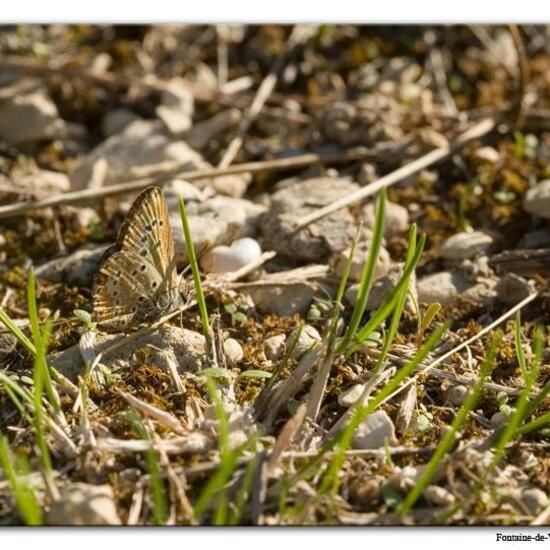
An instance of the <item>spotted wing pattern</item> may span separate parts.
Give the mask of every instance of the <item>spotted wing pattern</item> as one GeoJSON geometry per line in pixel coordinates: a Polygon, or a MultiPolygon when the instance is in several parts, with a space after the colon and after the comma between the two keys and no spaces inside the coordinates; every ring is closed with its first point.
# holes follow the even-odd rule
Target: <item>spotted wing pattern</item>
{"type": "Polygon", "coordinates": [[[105,252],[101,262],[101,267],[94,280],[93,297],[95,319],[101,328],[109,332],[129,331],[145,323],[154,321],[163,314],[182,305],[182,300],[178,290],[178,281],[173,239],[167,207],[160,188],[148,187],[136,200],[128,213],[119,233],[117,242],[105,252]]]}

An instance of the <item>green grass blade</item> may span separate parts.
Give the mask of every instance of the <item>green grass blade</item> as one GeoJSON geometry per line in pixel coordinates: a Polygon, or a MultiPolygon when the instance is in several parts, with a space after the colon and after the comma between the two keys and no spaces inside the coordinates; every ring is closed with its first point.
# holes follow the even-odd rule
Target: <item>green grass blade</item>
{"type": "Polygon", "coordinates": [[[24,476],[27,476],[30,472],[29,466],[27,460],[21,456],[17,459],[12,458],[8,442],[5,436],[0,435],[0,462],[10,486],[10,489],[14,497],[18,511],[26,525],[42,525],[43,521],[42,512],[32,488],[29,484],[24,481],[24,476]]]}
{"type": "Polygon", "coordinates": [[[199,268],[195,252],[184,201],[181,197],[179,200],[179,207],[186,245],[187,254],[193,277],[197,301],[203,326],[204,335],[208,343],[212,345],[212,335],[208,315],[205,298],[202,286],[199,268]]]}
{"type": "Polygon", "coordinates": [[[330,489],[335,494],[339,485],[339,473],[345,457],[345,453],[351,444],[354,433],[358,426],[389,396],[398,388],[402,381],[411,374],[440,340],[447,329],[447,325],[443,325],[432,332],[425,343],[410,361],[397,372],[375,395],[366,406],[362,406],[361,399],[354,405],[351,419],[346,427],[338,435],[338,447],[332,460],[321,482],[319,492],[325,492],[330,489]]]}
{"type": "MultiPolygon", "coordinates": [[[[164,477],[160,464],[157,451],[151,448],[143,452],[150,481],[151,495],[152,500],[154,521],[157,526],[165,525],[168,517],[168,503],[164,477]]],[[[130,423],[135,434],[142,439],[151,441],[149,434],[142,422],[140,417],[136,410],[132,410],[126,416],[130,423]]]]}
{"type": "Polygon", "coordinates": [[[365,311],[372,283],[382,241],[384,232],[386,194],[386,190],[382,189],[379,194],[377,203],[375,225],[367,259],[363,268],[357,299],[354,305],[349,325],[336,353],[338,354],[346,351],[350,343],[353,339],[359,326],[365,311]]]}
{"type": "Polygon", "coordinates": [[[404,273],[399,282],[389,295],[383,304],[377,309],[369,320],[357,333],[355,339],[357,343],[351,346],[345,354],[348,357],[361,346],[364,341],[368,338],[394,310],[398,297],[403,288],[407,288],[409,278],[416,267],[421,257],[425,242],[425,235],[422,235],[419,240],[411,263],[404,269],[404,273]]]}
{"type": "MultiPolygon", "coordinates": [[[[406,279],[406,283],[397,294],[396,298],[396,302],[389,328],[384,339],[384,344],[376,365],[372,372],[371,376],[376,376],[382,368],[386,356],[397,333],[404,308],[409,290],[409,283],[412,271],[406,279]]],[[[405,272],[407,267],[412,263],[415,255],[416,245],[416,224],[413,224],[410,230],[406,258],[403,271],[405,272]]]]}
{"type": "Polygon", "coordinates": [[[44,334],[41,333],[39,324],[38,311],[36,299],[36,285],[34,271],[32,265],[29,271],[27,285],[27,301],[29,317],[35,350],[36,350],[35,359],[35,369],[39,368],[43,387],[45,388],[48,398],[57,414],[61,414],[61,404],[59,396],[53,386],[47,362],[47,345],[50,329],[44,334]]]}
{"type": "Polygon", "coordinates": [[[30,354],[35,355],[36,349],[32,342],[11,319],[4,309],[0,306],[0,320],[9,331],[30,354]]]}
{"type": "Polygon", "coordinates": [[[477,381],[451,424],[451,429],[447,432],[434,452],[430,460],[426,466],[420,478],[409,492],[404,500],[397,508],[397,512],[401,514],[407,514],[429,483],[444,457],[454,445],[456,441],[456,436],[462,429],[470,412],[475,406],[479,399],[485,380],[490,373],[496,356],[497,343],[495,339],[493,342],[485,360],[481,366],[477,381]]]}

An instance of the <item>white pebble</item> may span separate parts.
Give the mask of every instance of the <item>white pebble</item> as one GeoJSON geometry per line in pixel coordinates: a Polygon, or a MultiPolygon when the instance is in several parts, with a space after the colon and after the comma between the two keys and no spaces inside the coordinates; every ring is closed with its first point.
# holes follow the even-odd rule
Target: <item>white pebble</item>
{"type": "Polygon", "coordinates": [[[273,336],[269,338],[264,341],[264,347],[266,358],[272,361],[276,361],[282,357],[285,348],[286,334],[279,334],[273,336]]]}
{"type": "Polygon", "coordinates": [[[238,341],[232,338],[227,338],[223,344],[223,348],[225,356],[228,366],[234,366],[240,362],[244,358],[244,353],[242,347],[238,341]]]}
{"type": "Polygon", "coordinates": [[[200,264],[203,270],[210,273],[222,273],[235,271],[256,260],[261,256],[262,251],[257,241],[250,238],[243,238],[233,242],[231,246],[227,246],[223,245],[212,248],[203,255],[200,260],[200,264]]]}
{"type": "Polygon", "coordinates": [[[397,444],[397,440],[395,434],[395,428],[392,421],[385,411],[377,411],[367,417],[367,419],[360,424],[355,432],[353,439],[353,447],[356,449],[376,449],[384,446],[386,439],[389,445],[397,444]]]}

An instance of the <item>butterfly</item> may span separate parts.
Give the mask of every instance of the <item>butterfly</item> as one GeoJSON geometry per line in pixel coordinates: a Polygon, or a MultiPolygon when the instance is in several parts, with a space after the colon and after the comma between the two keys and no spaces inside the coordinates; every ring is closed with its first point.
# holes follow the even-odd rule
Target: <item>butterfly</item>
{"type": "Polygon", "coordinates": [[[177,274],[174,244],[168,211],[161,189],[157,187],[149,187],[142,192],[132,205],[120,229],[116,243],[105,252],[101,259],[101,267],[94,277],[93,290],[93,307],[95,320],[100,328],[108,332],[128,332],[148,323],[153,322],[165,314],[183,305],[184,301],[179,291],[179,279],[177,274]]]}

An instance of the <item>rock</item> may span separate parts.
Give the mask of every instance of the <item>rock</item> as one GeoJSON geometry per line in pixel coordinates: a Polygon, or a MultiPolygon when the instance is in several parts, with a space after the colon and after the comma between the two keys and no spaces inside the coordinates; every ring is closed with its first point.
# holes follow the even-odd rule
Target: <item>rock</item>
{"type": "MultiPolygon", "coordinates": [[[[387,274],[374,282],[371,287],[366,306],[367,310],[374,310],[381,306],[402,278],[403,272],[403,263],[399,263],[392,265],[387,274]]],[[[353,306],[357,299],[360,284],[349,285],[345,293],[345,298],[349,305],[353,306]]],[[[409,291],[417,300],[416,276],[413,271],[409,281],[409,291]]],[[[414,303],[409,295],[404,305],[412,311],[414,311],[414,303]]]]}
{"type": "Polygon", "coordinates": [[[122,525],[121,519],[118,514],[111,485],[92,485],[84,483],[73,483],[62,491],[62,498],[54,502],[46,515],[46,524],[51,525],[76,525],[87,526],[110,525],[122,525]]]}
{"type": "Polygon", "coordinates": [[[531,249],[542,248],[550,248],[550,233],[545,229],[538,229],[526,233],[521,239],[518,243],[517,248],[527,248],[531,249]]]}
{"type": "MultiPolygon", "coordinates": [[[[349,273],[349,281],[360,282],[364,265],[367,260],[371,243],[364,241],[358,244],[354,253],[349,273]]],[[[391,259],[388,252],[384,247],[380,247],[375,269],[374,278],[378,279],[387,274],[391,264],[391,259]]],[[[338,277],[342,277],[351,252],[351,246],[337,254],[337,259],[335,267],[335,272],[338,277]]]]}
{"type": "Polygon", "coordinates": [[[436,485],[428,485],[423,492],[423,496],[430,502],[435,505],[440,506],[447,506],[453,504],[456,500],[454,495],[445,489],[436,485]]]}
{"type": "Polygon", "coordinates": [[[443,258],[455,260],[460,260],[472,257],[480,253],[485,253],[490,249],[494,242],[494,237],[486,232],[480,231],[474,231],[472,232],[462,232],[454,235],[445,240],[440,250],[440,254],[443,258]]]}
{"type": "Polygon", "coordinates": [[[384,446],[386,439],[389,445],[393,445],[397,443],[394,426],[392,421],[385,411],[376,411],[367,417],[367,419],[360,424],[356,430],[353,437],[353,448],[358,449],[376,449],[384,446]]]}
{"type": "Polygon", "coordinates": [[[208,273],[222,273],[235,271],[259,259],[262,252],[260,246],[254,239],[248,238],[235,240],[230,246],[221,245],[213,248],[204,253],[200,259],[201,268],[208,273]]]}
{"type": "Polygon", "coordinates": [[[550,179],[547,179],[540,182],[534,187],[527,192],[524,201],[524,209],[532,215],[546,219],[550,219],[550,179]]]}
{"type": "Polygon", "coordinates": [[[276,361],[282,357],[285,350],[286,334],[279,334],[268,338],[264,342],[264,349],[267,360],[276,361]]]}
{"type": "Polygon", "coordinates": [[[157,106],[156,113],[159,119],[163,122],[167,129],[172,135],[179,136],[191,128],[194,109],[194,98],[188,88],[182,81],[182,79],[176,77],[162,84],[164,87],[161,97],[161,105],[157,106]]]}
{"type": "MultiPolygon", "coordinates": [[[[246,231],[247,222],[252,223],[253,218],[256,214],[249,216],[240,199],[236,199],[225,197],[215,197],[200,203],[192,203],[187,206],[187,212],[195,249],[198,255],[214,246],[230,243],[246,231]]],[[[185,265],[187,261],[187,253],[177,201],[166,195],[167,204],[170,211],[171,224],[174,237],[176,253],[179,265],[185,265]]]]}
{"type": "Polygon", "coordinates": [[[542,490],[537,487],[534,487],[523,490],[521,494],[521,500],[529,510],[532,515],[537,515],[541,513],[543,509],[549,505],[550,501],[549,496],[542,490]]]}
{"type": "MultiPolygon", "coordinates": [[[[316,328],[308,324],[305,324],[298,339],[291,357],[299,359],[317,343],[322,339],[316,328]]],[[[294,342],[298,331],[296,328],[288,337],[289,346],[294,346],[294,342]]]]}
{"type": "Polygon", "coordinates": [[[343,250],[351,244],[355,233],[356,223],[350,212],[344,209],[327,216],[298,231],[294,228],[304,217],[321,207],[358,189],[358,185],[342,178],[320,177],[292,183],[272,195],[269,208],[261,223],[262,243],[264,249],[273,250],[282,256],[286,256],[298,261],[322,262],[333,253],[343,250]]]}
{"type": "Polygon", "coordinates": [[[12,145],[51,140],[62,136],[66,128],[65,122],[60,118],[56,106],[42,86],[38,81],[25,79],[18,81],[14,84],[0,88],[0,139],[12,145]]]}
{"type": "Polygon", "coordinates": [[[488,146],[484,146],[486,147],[481,147],[477,149],[474,153],[474,158],[479,160],[488,162],[492,164],[497,164],[500,159],[500,154],[495,148],[488,146]]]}
{"type": "Polygon", "coordinates": [[[464,402],[469,394],[469,390],[466,386],[460,385],[452,385],[447,391],[445,395],[445,399],[448,404],[455,406],[461,406],[464,402]]]}
{"type": "Polygon", "coordinates": [[[192,147],[197,150],[201,150],[214,138],[238,124],[241,118],[241,113],[236,107],[220,112],[210,118],[201,121],[193,125],[184,135],[185,141],[192,147]]]}
{"type": "Polygon", "coordinates": [[[355,384],[350,388],[341,393],[338,397],[338,403],[340,406],[348,408],[354,405],[364,392],[366,384],[355,384]]]}
{"type": "Polygon", "coordinates": [[[240,343],[236,340],[232,338],[229,338],[224,341],[223,346],[225,356],[228,366],[232,367],[238,364],[242,360],[244,356],[244,352],[242,347],[240,343]]]}
{"type": "Polygon", "coordinates": [[[107,166],[106,172],[102,180],[102,185],[108,185],[127,181],[133,178],[152,176],[171,168],[180,167],[184,170],[195,170],[209,166],[202,158],[200,154],[193,150],[184,141],[174,141],[166,134],[160,121],[137,120],[127,125],[121,133],[112,135],[87,154],[81,163],[69,175],[73,190],[79,190],[87,188],[91,179],[94,166],[98,160],[103,159],[107,166]]]}
{"type": "Polygon", "coordinates": [[[116,109],[106,112],[102,120],[102,126],[103,136],[108,137],[117,134],[123,131],[128,125],[137,120],[141,120],[141,118],[136,114],[128,109],[120,108],[121,109],[116,109]]]}
{"type": "Polygon", "coordinates": [[[496,285],[497,298],[506,305],[514,305],[528,296],[531,290],[531,286],[527,280],[513,273],[508,273],[499,279],[496,285]]]}
{"type": "MultiPolygon", "coordinates": [[[[388,201],[386,201],[385,220],[384,233],[387,238],[404,232],[409,229],[409,215],[407,209],[399,204],[388,201]]],[[[364,221],[365,227],[373,229],[375,224],[376,205],[373,201],[362,208],[362,217],[364,221]]]]}
{"type": "Polygon", "coordinates": [[[249,295],[255,305],[261,312],[274,314],[284,318],[298,313],[302,316],[306,315],[313,298],[318,292],[316,287],[308,283],[294,283],[296,284],[249,286],[240,286],[241,291],[249,295]]]}
{"type": "Polygon", "coordinates": [[[490,420],[491,427],[495,429],[501,428],[509,423],[510,417],[509,415],[504,414],[500,412],[495,412],[492,416],[490,420]]]}
{"type": "Polygon", "coordinates": [[[27,189],[33,191],[40,197],[47,196],[51,194],[66,192],[70,190],[70,182],[68,176],[62,173],[49,170],[45,170],[37,168],[30,173],[22,175],[16,178],[17,184],[27,189]]]}
{"type": "MultiPolygon", "coordinates": [[[[140,335],[103,356],[102,362],[107,365],[116,361],[130,362],[135,352],[148,346],[162,350],[171,350],[175,356],[179,372],[196,371],[204,366],[206,354],[204,336],[194,331],[173,326],[165,325],[151,333],[140,335]]],[[[78,344],[48,358],[51,365],[74,382],[84,371],[84,364],[78,344]]],[[[95,341],[94,350],[96,354],[104,350],[126,336],[98,334],[95,341]]],[[[164,363],[158,366],[165,367],[164,363]]]]}
{"type": "Polygon", "coordinates": [[[448,304],[452,302],[456,296],[464,291],[470,286],[463,275],[457,272],[443,271],[426,276],[419,280],[417,284],[419,302],[429,304],[429,303],[438,302],[442,304],[448,304]]]}
{"type": "Polygon", "coordinates": [[[92,283],[94,274],[99,270],[101,257],[109,245],[104,245],[98,246],[94,245],[80,248],[68,256],[54,259],[40,266],[36,270],[36,276],[56,283],[63,282],[72,285],[83,287],[89,287],[92,283]]]}

